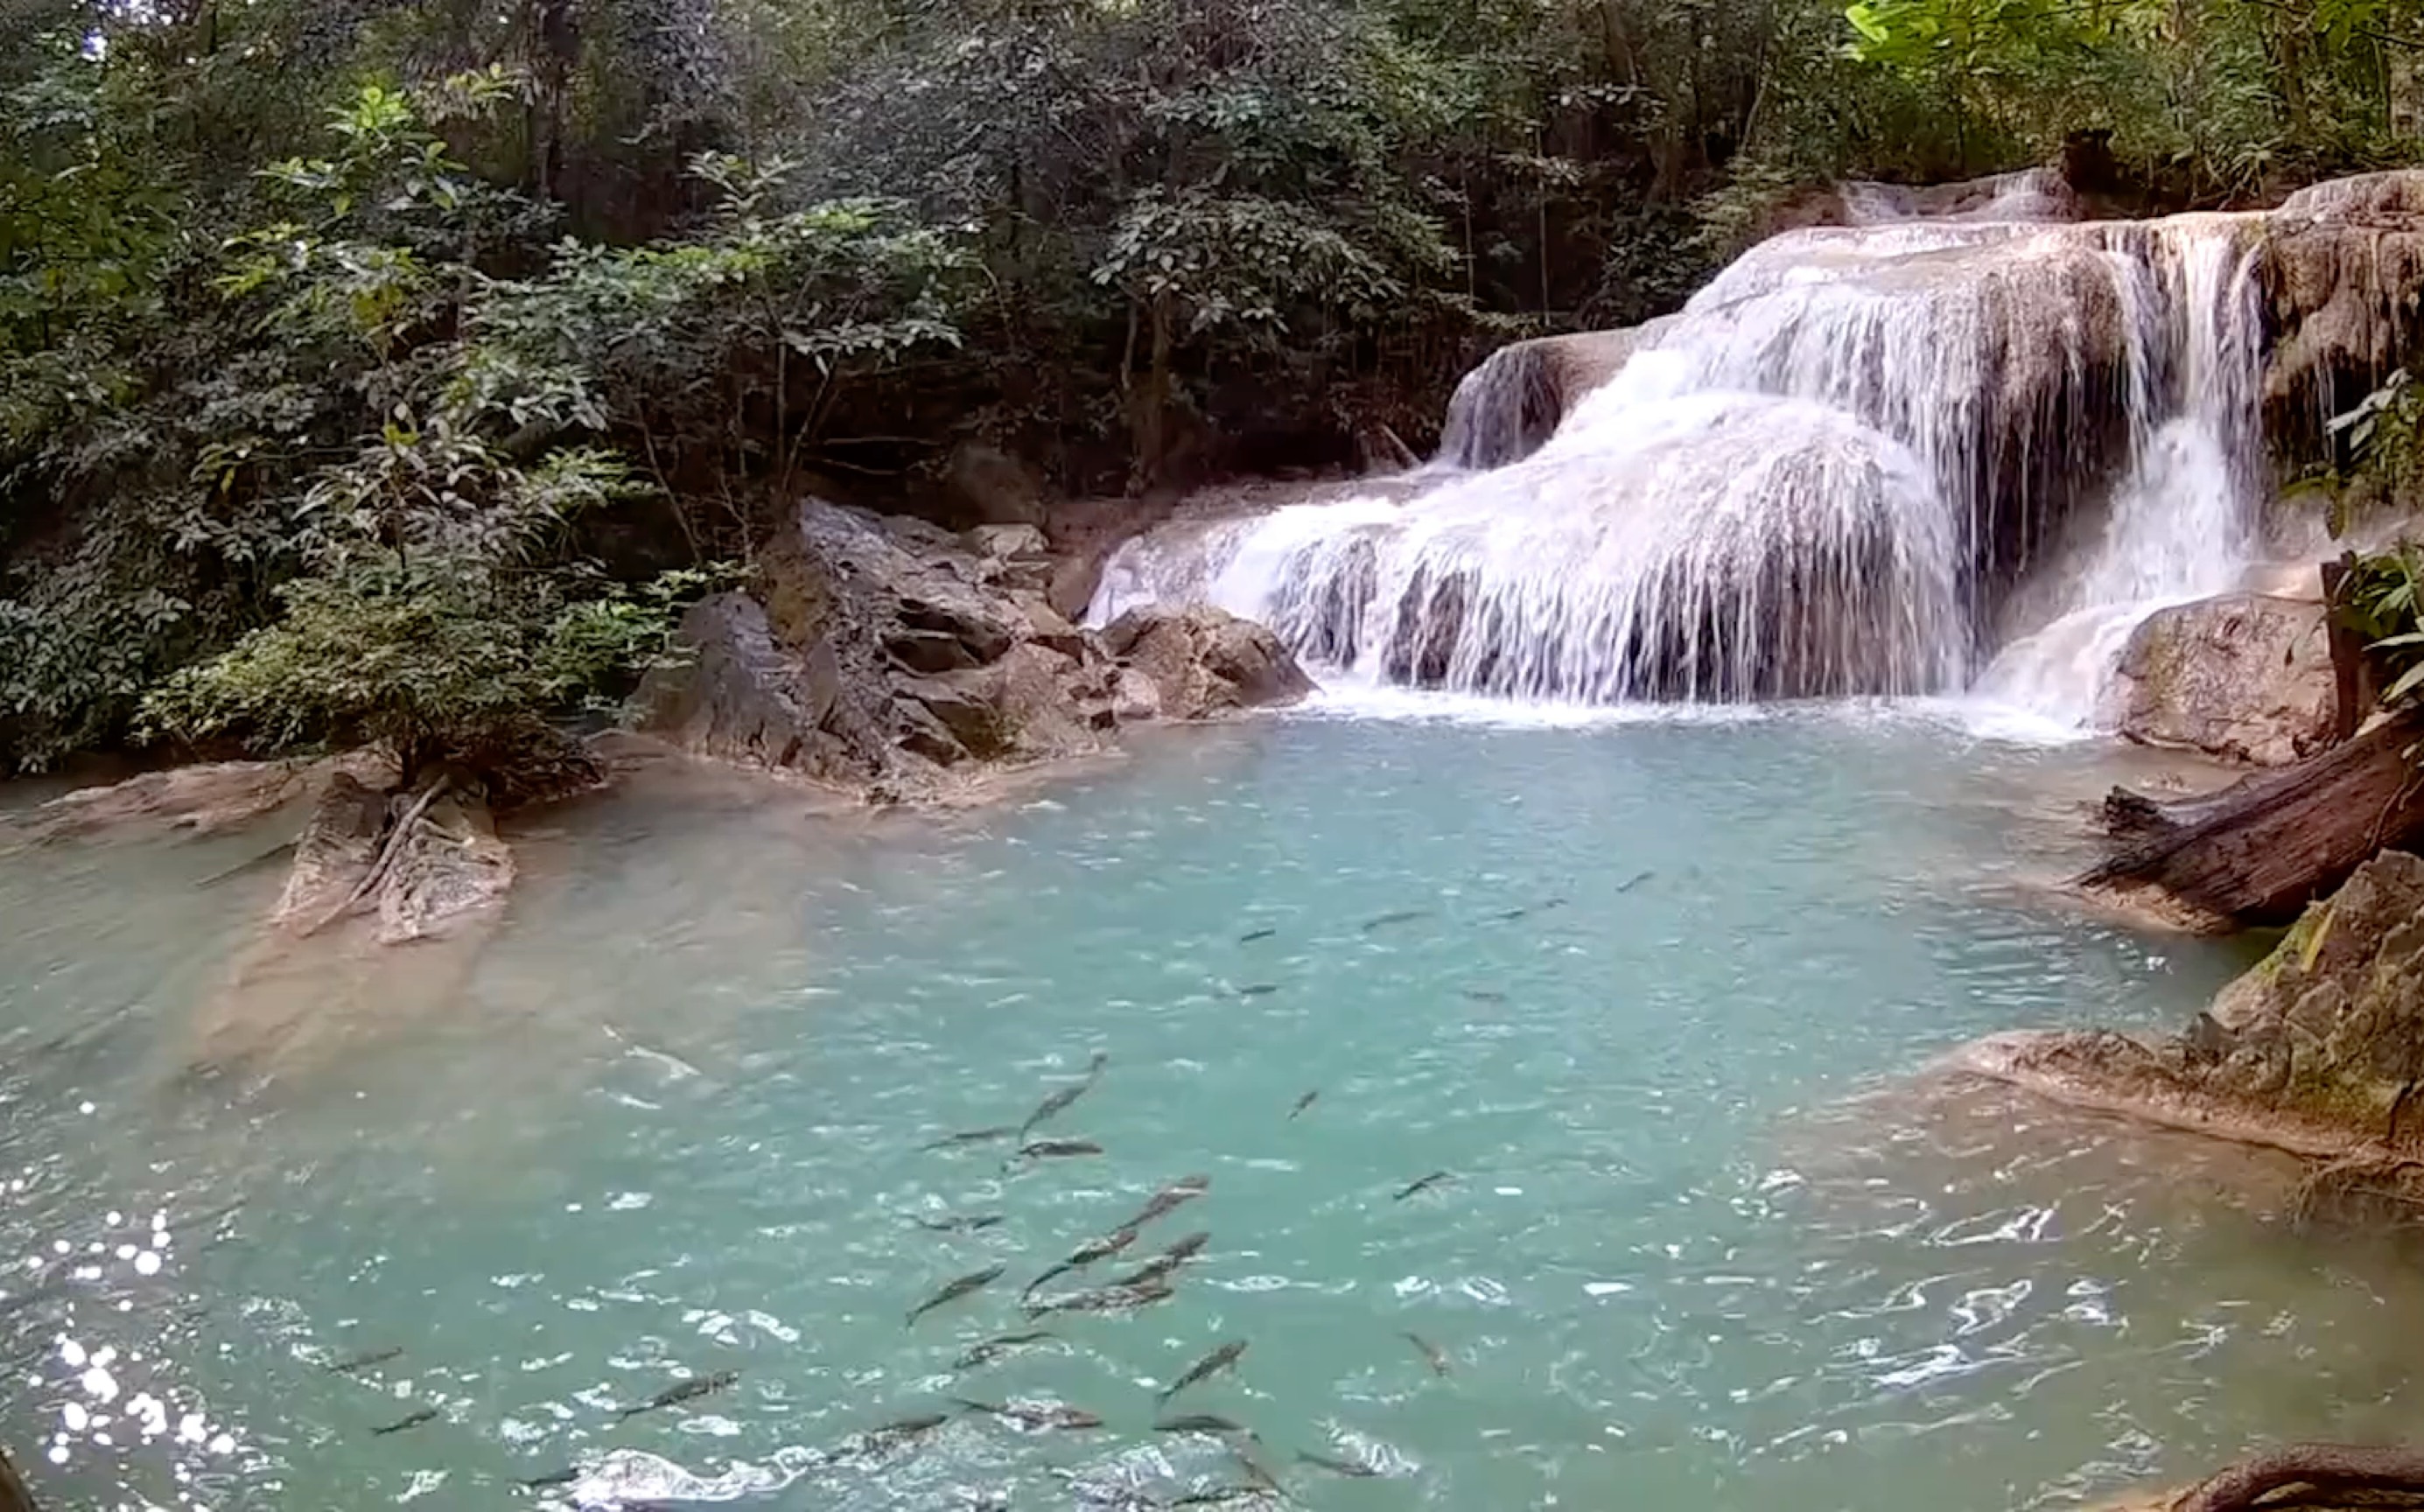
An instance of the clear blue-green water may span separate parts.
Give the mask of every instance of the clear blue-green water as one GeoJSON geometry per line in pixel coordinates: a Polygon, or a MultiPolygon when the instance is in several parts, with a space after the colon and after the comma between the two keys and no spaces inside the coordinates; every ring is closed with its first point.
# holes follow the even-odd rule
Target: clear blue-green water
{"type": "Polygon", "coordinates": [[[2318,1249],[2266,1221],[2233,1155],[1981,1098],[1923,1095],[1906,1076],[1970,1036],[2019,1025],[2163,1023],[2203,1001],[2245,952],[2134,936],[2042,903],[2026,884],[2067,863],[2065,803],[2104,779],[2091,753],[1993,746],[1913,720],[1830,716],[1555,730],[1300,717],[1170,739],[1119,767],[968,816],[837,822],[732,780],[664,776],[534,821],[509,914],[486,936],[364,961],[341,948],[275,969],[246,954],[275,870],[196,884],[290,834],[292,817],[206,842],[150,832],[0,854],[0,1437],[60,1507],[729,1504],[798,1509],[1097,1505],[1243,1483],[1217,1440],[1152,1432],[1156,1392],[1222,1340],[1248,1351],[1170,1409],[1236,1418],[1303,1507],[1990,1510],[2080,1500],[2149,1473],[2188,1473],[2255,1439],[2397,1426],[2419,1306],[2395,1257],[2318,1249]],[[1092,1275],[1106,1280],[1193,1229],[1212,1236],[1168,1300],[1131,1314],[1047,1319],[1055,1337],[971,1372],[951,1365],[972,1341],[1024,1327],[1016,1286],[1187,1174],[1210,1187],[1092,1275]],[[1039,1132],[1104,1148],[1004,1173],[1001,1146],[922,1150],[947,1132],[1015,1122],[1105,1053],[1096,1085],[1039,1132]],[[949,1407],[952,1394],[1085,1408],[1101,1430],[1028,1432],[965,1414],[884,1455],[838,1453],[869,1428],[949,1407]],[[906,1328],[903,1313],[949,1279],[1000,1263],[1005,1279],[906,1328]],[[731,1389],[619,1422],[615,1409],[719,1370],[731,1389]],[[995,1228],[937,1234],[911,1220],[997,1212],[995,1228]],[[1352,1480],[1295,1459],[1304,1450],[1380,1472],[1352,1480]]]}

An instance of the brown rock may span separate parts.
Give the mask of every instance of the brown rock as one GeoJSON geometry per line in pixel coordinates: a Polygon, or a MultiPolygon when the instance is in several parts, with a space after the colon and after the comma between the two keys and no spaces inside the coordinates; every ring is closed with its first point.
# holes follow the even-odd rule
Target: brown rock
{"type": "Polygon", "coordinates": [[[2424,1106],[2416,1095],[2424,1075],[2424,860],[2393,851],[2364,864],[2332,898],[2313,905],[2267,959],[2219,995],[2212,1008],[2177,1036],[2151,1042],[2103,1031],[2000,1035],[1963,1053],[1963,1065],[2078,1105],[2329,1158],[2424,1154],[2424,1106]]]}
{"type": "Polygon", "coordinates": [[[1178,609],[1150,607],[1130,611],[1102,633],[1105,649],[1154,681],[1163,717],[1191,721],[1252,708],[1293,703],[1314,691],[1314,685],[1269,629],[1206,605],[1178,609]]]}
{"type": "Polygon", "coordinates": [[[311,929],[343,905],[375,860],[390,820],[388,796],[369,788],[349,772],[330,773],[297,840],[285,888],[272,914],[272,922],[311,929]]]}
{"type": "Polygon", "coordinates": [[[2335,733],[2336,686],[2330,655],[2328,613],[2320,602],[2233,594],[2161,611],[2138,627],[2126,649],[2113,695],[2120,734],[2147,745],[2195,750],[2226,759],[2268,766],[2285,764],[2329,745],[2335,733]]]}
{"type": "Polygon", "coordinates": [[[376,890],[379,944],[395,945],[428,938],[455,927],[466,916],[503,900],[517,875],[513,852],[498,836],[486,802],[471,789],[453,787],[430,804],[407,836],[376,890]]]}

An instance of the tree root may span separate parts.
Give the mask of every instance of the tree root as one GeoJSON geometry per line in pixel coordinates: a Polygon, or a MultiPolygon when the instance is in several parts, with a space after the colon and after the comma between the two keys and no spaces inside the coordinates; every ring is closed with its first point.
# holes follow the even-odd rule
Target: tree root
{"type": "Polygon", "coordinates": [[[307,938],[349,914],[382,883],[402,851],[407,837],[434,802],[454,786],[452,774],[441,774],[423,792],[390,833],[384,847],[364,878],[340,904],[299,932],[307,938]]]}
{"type": "Polygon", "coordinates": [[[2424,1493],[2424,1451],[2410,1448],[2303,1443],[2285,1446],[2252,1457],[2221,1472],[2191,1489],[2175,1504],[2174,1512],[2250,1512],[2260,1505],[2296,1504],[2267,1501],[2276,1493],[2299,1487],[2337,1495],[2351,1493],[2424,1493]]]}

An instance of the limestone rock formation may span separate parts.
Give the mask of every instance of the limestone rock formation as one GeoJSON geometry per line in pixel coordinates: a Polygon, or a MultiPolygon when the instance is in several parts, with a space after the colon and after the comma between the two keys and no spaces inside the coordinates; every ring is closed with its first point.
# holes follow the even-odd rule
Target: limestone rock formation
{"type": "Polygon", "coordinates": [[[2111,696],[2115,725],[2124,737],[2149,745],[2199,751],[2221,758],[2268,766],[2282,765],[2324,748],[2336,734],[2336,698],[2327,612],[2319,601],[2232,594],[2167,609],[2148,617],[2131,635],[2111,696]]]}
{"type": "Polygon", "coordinates": [[[1073,625],[1051,602],[1055,565],[1043,533],[1029,525],[983,525],[958,536],[918,520],[877,516],[812,500],[800,506],[794,528],[766,549],[749,591],[722,594],[693,608],[682,626],[689,663],[649,675],[635,700],[636,723],[696,754],[789,772],[889,799],[939,796],[965,777],[1100,752],[1124,718],[1174,717],[1271,700],[1264,690],[1308,683],[1266,631],[1257,639],[1231,627],[1151,638],[1141,672],[1115,664],[1124,652],[1073,625]]]}
{"type": "Polygon", "coordinates": [[[1129,612],[1104,630],[1105,648],[1153,681],[1162,718],[1198,720],[1254,708],[1297,702],[1315,687],[1270,629],[1206,605],[1182,608],[1145,607],[1129,612]]]}
{"type": "Polygon", "coordinates": [[[512,851],[499,837],[482,795],[468,778],[450,775],[417,796],[375,791],[350,772],[329,772],[296,842],[286,885],[270,917],[273,924],[305,936],[338,924],[360,907],[375,910],[378,943],[397,945],[440,933],[460,919],[502,899],[517,874],[512,851]]]}
{"type": "Polygon", "coordinates": [[[1995,1037],[1963,1052],[1960,1064],[2065,1102],[2334,1159],[2424,1154],[2424,859],[2392,851],[2365,863],[2332,897],[2312,906],[2267,959],[2219,995],[2210,1008],[2177,1035],[2153,1042],[2104,1031],[2017,1034],[1995,1037]]]}
{"type": "Polygon", "coordinates": [[[2269,218],[2261,269],[2270,298],[2273,342],[2266,376],[2267,424],[2277,439],[2305,451],[2320,439],[2320,428],[2415,354],[2419,307],[2424,307],[2424,171],[2405,168],[2321,183],[2294,194],[2269,218]]]}

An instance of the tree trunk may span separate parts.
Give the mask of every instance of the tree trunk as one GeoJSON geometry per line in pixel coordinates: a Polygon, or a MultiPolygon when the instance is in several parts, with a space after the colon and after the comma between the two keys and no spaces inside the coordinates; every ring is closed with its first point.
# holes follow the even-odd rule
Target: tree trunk
{"type": "Polygon", "coordinates": [[[2245,1512],[2272,1494],[2292,1487],[2306,1487],[2341,1497],[2353,1492],[2424,1493],[2424,1452],[2405,1448],[2306,1443],[2290,1445],[2260,1455],[2216,1474],[2188,1493],[2177,1504],[2177,1512],[2245,1512]]]}
{"type": "Polygon", "coordinates": [[[2107,826],[2131,843],[2077,880],[2080,888],[2125,902],[2151,904],[2209,932],[2292,922],[2310,900],[2330,894],[2361,864],[2384,849],[2409,848],[2424,836],[2424,776],[2410,753],[2424,738],[2424,713],[2410,708],[2366,734],[2276,772],[2253,777],[2214,797],[2166,806],[2116,788],[2106,804],[2107,826]]]}

